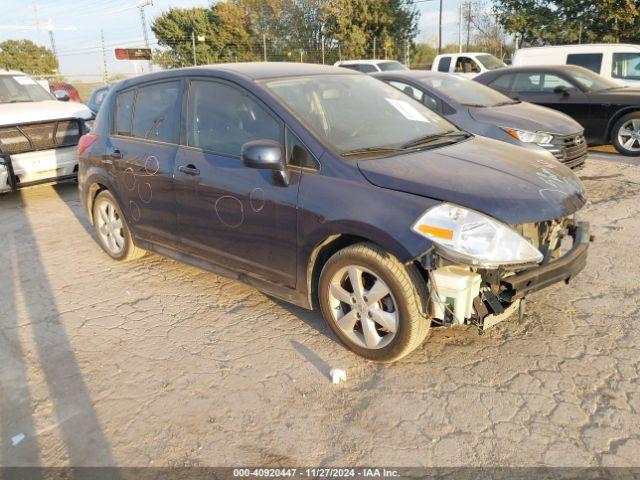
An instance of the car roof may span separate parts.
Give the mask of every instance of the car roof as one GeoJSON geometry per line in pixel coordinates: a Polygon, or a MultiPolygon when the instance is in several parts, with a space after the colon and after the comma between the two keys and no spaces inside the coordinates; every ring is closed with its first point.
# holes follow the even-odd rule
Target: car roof
{"type": "Polygon", "coordinates": [[[377,65],[383,63],[401,63],[396,60],[390,59],[389,60],[379,59],[371,60],[373,59],[363,59],[361,60],[345,60],[337,62],[336,61],[336,65],[341,65],[360,64],[377,65]]]}
{"type": "Polygon", "coordinates": [[[516,52],[521,51],[529,51],[551,49],[573,49],[588,50],[593,47],[621,49],[619,48],[629,48],[640,49],[640,45],[630,44],[617,43],[613,44],[609,43],[591,43],[589,44],[581,44],[559,45],[554,45],[531,47],[526,47],[518,49],[516,52]]]}
{"type": "Polygon", "coordinates": [[[555,64],[553,65],[539,65],[517,66],[511,66],[497,69],[481,74],[484,75],[490,73],[494,73],[523,72],[550,71],[557,73],[564,73],[568,71],[580,71],[589,70],[577,65],[561,65],[555,64]]]}
{"type": "Polygon", "coordinates": [[[118,90],[147,82],[181,77],[188,75],[201,75],[205,76],[217,72],[237,75],[253,81],[275,78],[336,74],[343,75],[363,75],[362,73],[342,68],[332,66],[292,62],[240,62],[238,63],[225,63],[165,70],[138,76],[124,80],[118,84],[118,90]]]}
{"type": "Polygon", "coordinates": [[[427,70],[391,70],[393,71],[371,73],[374,78],[403,78],[408,80],[411,79],[436,78],[448,78],[454,76],[447,73],[442,72],[438,72],[427,70]]]}

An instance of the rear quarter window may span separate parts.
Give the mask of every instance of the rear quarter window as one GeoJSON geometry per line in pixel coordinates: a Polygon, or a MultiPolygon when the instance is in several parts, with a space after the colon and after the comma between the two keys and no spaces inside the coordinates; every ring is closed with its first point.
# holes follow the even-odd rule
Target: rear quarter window
{"type": "Polygon", "coordinates": [[[451,63],[451,57],[442,57],[439,61],[438,67],[438,71],[443,72],[449,72],[451,63]]]}
{"type": "Polygon", "coordinates": [[[130,90],[125,92],[119,93],[116,97],[115,131],[117,135],[130,136],[132,131],[133,112],[135,95],[135,90],[130,90]]]}
{"type": "Polygon", "coordinates": [[[566,64],[571,65],[575,65],[583,67],[588,69],[596,73],[600,73],[602,64],[603,54],[601,53],[584,53],[582,54],[568,54],[567,57],[566,64]]]}

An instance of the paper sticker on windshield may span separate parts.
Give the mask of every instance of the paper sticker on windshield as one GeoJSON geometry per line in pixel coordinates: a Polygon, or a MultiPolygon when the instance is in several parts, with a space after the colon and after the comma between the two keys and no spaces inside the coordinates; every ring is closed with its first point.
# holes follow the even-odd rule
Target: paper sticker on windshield
{"type": "Polygon", "coordinates": [[[387,101],[395,108],[406,118],[409,120],[431,123],[429,119],[428,119],[409,103],[405,101],[396,99],[386,98],[387,101]]]}
{"type": "Polygon", "coordinates": [[[14,76],[13,79],[17,82],[22,85],[36,85],[36,83],[32,78],[25,76],[14,76]]]}

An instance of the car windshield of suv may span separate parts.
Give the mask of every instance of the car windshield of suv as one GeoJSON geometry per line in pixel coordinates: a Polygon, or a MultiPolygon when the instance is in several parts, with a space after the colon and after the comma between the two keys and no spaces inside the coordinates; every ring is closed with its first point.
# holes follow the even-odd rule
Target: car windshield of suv
{"type": "Polygon", "coordinates": [[[381,62],[377,64],[381,71],[390,71],[403,70],[407,70],[407,68],[402,64],[396,61],[390,61],[386,62],[381,62]]]}
{"type": "Polygon", "coordinates": [[[591,92],[607,90],[621,87],[622,85],[615,81],[602,76],[584,68],[577,69],[568,69],[567,72],[574,80],[586,90],[591,92]]]}
{"type": "Polygon", "coordinates": [[[365,150],[374,153],[383,149],[394,150],[404,148],[418,139],[434,138],[457,130],[453,125],[424,106],[391,86],[368,76],[348,74],[344,75],[334,74],[267,80],[262,83],[276,95],[304,122],[332,147],[342,154],[365,150]]]}
{"type": "Polygon", "coordinates": [[[34,80],[30,77],[23,75],[2,75],[0,78],[0,103],[38,102],[40,101],[53,100],[52,96],[34,80]]]}
{"type": "Polygon", "coordinates": [[[451,75],[441,74],[437,76],[428,76],[420,79],[420,82],[430,87],[435,91],[440,93],[465,106],[476,107],[493,107],[503,105],[519,103],[493,89],[474,81],[451,75]]]}
{"type": "Polygon", "coordinates": [[[640,52],[618,52],[613,53],[612,64],[612,77],[627,80],[640,80],[640,52]]]}
{"type": "Polygon", "coordinates": [[[476,57],[479,62],[488,70],[492,70],[506,67],[506,64],[496,57],[489,54],[483,55],[477,55],[476,57]]]}

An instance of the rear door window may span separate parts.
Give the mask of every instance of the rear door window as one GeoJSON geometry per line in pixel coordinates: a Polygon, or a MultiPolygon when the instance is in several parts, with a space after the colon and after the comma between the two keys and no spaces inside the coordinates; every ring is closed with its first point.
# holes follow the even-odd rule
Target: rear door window
{"type": "Polygon", "coordinates": [[[442,57],[439,61],[438,67],[438,71],[443,72],[449,72],[451,63],[451,57],[442,57]]]}
{"type": "Polygon", "coordinates": [[[566,62],[569,65],[575,65],[583,67],[588,69],[596,73],[600,73],[602,64],[603,54],[601,53],[585,53],[581,54],[568,54],[566,62]]]}
{"type": "Polygon", "coordinates": [[[130,136],[132,131],[133,109],[136,90],[129,90],[121,93],[116,96],[116,106],[115,131],[117,135],[130,136]]]}
{"type": "Polygon", "coordinates": [[[136,99],[132,131],[132,136],[145,139],[160,141],[168,143],[178,143],[179,124],[178,120],[179,116],[178,101],[180,94],[180,81],[173,81],[139,87],[136,99]]]}
{"type": "Polygon", "coordinates": [[[283,143],[284,131],[284,124],[272,115],[268,110],[248,93],[240,89],[221,82],[196,80],[191,82],[189,90],[188,112],[188,145],[228,156],[239,157],[242,146],[248,141],[267,139],[283,143]]]}

